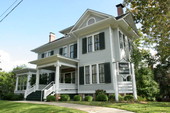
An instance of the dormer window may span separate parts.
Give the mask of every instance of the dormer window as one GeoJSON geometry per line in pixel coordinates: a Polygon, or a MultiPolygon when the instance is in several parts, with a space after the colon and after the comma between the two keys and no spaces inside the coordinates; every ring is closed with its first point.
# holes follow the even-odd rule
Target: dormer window
{"type": "Polygon", "coordinates": [[[87,25],[90,25],[96,22],[95,18],[94,17],[90,18],[87,22],[87,25]]]}

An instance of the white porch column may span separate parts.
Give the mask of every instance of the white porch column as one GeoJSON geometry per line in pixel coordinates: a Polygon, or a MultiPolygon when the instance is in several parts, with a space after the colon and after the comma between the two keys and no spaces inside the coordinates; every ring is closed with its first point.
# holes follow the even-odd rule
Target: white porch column
{"type": "Polygon", "coordinates": [[[131,64],[132,70],[132,80],[133,92],[134,99],[137,100],[137,96],[136,83],[135,75],[134,70],[134,64],[131,64]]]}
{"type": "Polygon", "coordinates": [[[57,62],[55,66],[56,66],[55,80],[55,90],[56,94],[58,94],[59,88],[59,81],[60,69],[60,65],[58,61],[57,62]]]}
{"type": "Polygon", "coordinates": [[[36,90],[40,89],[39,88],[39,82],[40,70],[41,69],[37,68],[36,77],[36,90]]]}
{"type": "Polygon", "coordinates": [[[18,75],[16,78],[16,82],[15,91],[18,91],[18,75]]]}
{"type": "Polygon", "coordinates": [[[27,89],[26,87],[27,91],[30,87],[30,85],[31,73],[28,73],[27,78],[27,89]]]}
{"type": "Polygon", "coordinates": [[[113,63],[112,66],[113,64],[113,72],[114,70],[113,75],[113,82],[114,86],[115,98],[116,102],[120,101],[119,100],[118,95],[119,95],[118,88],[118,79],[117,81],[118,69],[117,71],[118,67],[117,69],[117,63],[113,63]]]}

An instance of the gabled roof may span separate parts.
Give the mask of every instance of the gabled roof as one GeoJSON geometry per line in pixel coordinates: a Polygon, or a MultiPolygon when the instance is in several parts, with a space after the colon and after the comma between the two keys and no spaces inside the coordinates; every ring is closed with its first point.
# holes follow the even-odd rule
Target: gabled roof
{"type": "Polygon", "coordinates": [[[72,28],[70,32],[72,31],[81,24],[86,17],[91,14],[100,16],[101,17],[106,18],[113,17],[113,16],[108,14],[97,11],[91,9],[87,9],[79,19],[75,24],[73,28],[72,28]]]}

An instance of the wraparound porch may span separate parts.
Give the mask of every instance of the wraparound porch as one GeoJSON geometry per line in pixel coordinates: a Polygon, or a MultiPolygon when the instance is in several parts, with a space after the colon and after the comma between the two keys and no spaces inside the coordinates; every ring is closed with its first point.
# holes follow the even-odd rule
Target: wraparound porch
{"type": "Polygon", "coordinates": [[[47,96],[51,94],[57,94],[55,95],[62,94],[76,94],[77,92],[77,83],[78,73],[77,66],[78,60],[68,58],[58,55],[54,55],[46,58],[36,60],[31,62],[32,64],[36,64],[37,66],[36,81],[34,86],[33,86],[29,89],[25,91],[25,98],[33,92],[38,91],[42,91],[44,99],[46,99],[47,96]],[[44,76],[45,75],[47,76],[44,76]]]}

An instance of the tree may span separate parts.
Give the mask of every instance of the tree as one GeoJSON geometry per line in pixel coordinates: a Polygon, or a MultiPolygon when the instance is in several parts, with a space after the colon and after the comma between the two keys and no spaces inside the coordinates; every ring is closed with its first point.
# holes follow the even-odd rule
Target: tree
{"type": "Polygon", "coordinates": [[[155,50],[157,50],[158,54],[157,53],[158,58],[161,63],[164,63],[166,58],[170,55],[170,48],[169,50],[170,44],[170,30],[169,32],[170,26],[170,20],[169,22],[170,16],[170,1],[168,0],[124,0],[125,3],[129,8],[126,10],[132,13],[135,21],[136,23],[140,23],[141,25],[141,29],[142,33],[147,35],[149,36],[147,41],[149,42],[146,44],[153,44],[155,50]]]}
{"type": "Polygon", "coordinates": [[[154,81],[153,68],[154,61],[149,52],[150,51],[148,51],[144,49],[139,48],[140,43],[140,39],[138,39],[134,41],[133,46],[133,52],[131,56],[132,57],[132,61],[135,65],[135,71],[136,79],[137,91],[138,95],[144,97],[148,100],[155,100],[155,99],[157,96],[159,92],[159,86],[155,80],[154,81]]]}
{"type": "Polygon", "coordinates": [[[2,97],[10,93],[13,93],[15,88],[15,75],[13,73],[9,72],[10,73],[4,72],[0,72],[0,98],[4,98],[2,97]]]}

